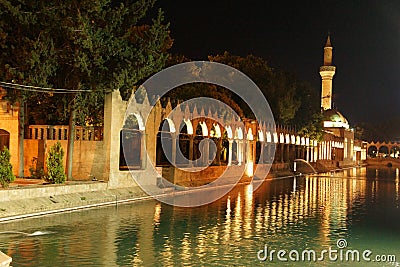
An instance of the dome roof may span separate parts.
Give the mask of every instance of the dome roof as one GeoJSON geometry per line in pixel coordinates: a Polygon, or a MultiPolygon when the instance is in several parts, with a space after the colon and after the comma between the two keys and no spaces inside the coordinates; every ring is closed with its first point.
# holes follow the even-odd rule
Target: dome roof
{"type": "Polygon", "coordinates": [[[347,119],[338,111],[334,109],[323,110],[324,122],[324,127],[342,127],[348,129],[349,127],[349,125],[347,119]]]}

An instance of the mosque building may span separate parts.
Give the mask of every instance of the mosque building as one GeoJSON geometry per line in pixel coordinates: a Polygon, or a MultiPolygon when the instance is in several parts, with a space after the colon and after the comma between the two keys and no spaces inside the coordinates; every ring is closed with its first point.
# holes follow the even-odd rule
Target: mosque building
{"type": "Polygon", "coordinates": [[[362,149],[363,146],[361,141],[355,139],[353,129],[350,128],[348,121],[337,109],[332,107],[332,102],[333,78],[337,68],[332,64],[333,54],[333,48],[331,42],[330,35],[328,35],[326,43],[324,47],[323,60],[323,64],[320,68],[319,74],[320,74],[322,80],[321,93],[321,109],[324,119],[323,123],[324,131],[324,140],[321,144],[322,160],[326,160],[326,164],[330,165],[335,164],[337,167],[349,165],[354,165],[355,162],[365,159],[365,149],[362,149]]]}

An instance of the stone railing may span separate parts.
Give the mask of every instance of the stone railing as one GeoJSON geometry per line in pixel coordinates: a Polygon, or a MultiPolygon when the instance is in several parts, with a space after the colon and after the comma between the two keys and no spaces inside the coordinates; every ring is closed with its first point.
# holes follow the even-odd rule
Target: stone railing
{"type": "Polygon", "coordinates": [[[336,67],[334,66],[321,66],[320,69],[320,71],[335,71],[336,67]]]}
{"type": "MultiPolygon", "coordinates": [[[[59,125],[54,126],[52,125],[31,125],[26,128],[26,139],[52,140],[68,140],[69,126],[59,125]]],[[[76,126],[75,135],[75,140],[92,141],[103,141],[103,127],[89,126],[76,126]]]]}

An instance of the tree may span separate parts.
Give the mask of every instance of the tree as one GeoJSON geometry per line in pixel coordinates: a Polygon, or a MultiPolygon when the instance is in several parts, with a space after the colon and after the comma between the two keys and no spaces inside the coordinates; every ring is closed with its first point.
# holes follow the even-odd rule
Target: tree
{"type": "MultiPolygon", "coordinates": [[[[144,20],[148,11],[154,4],[156,0],[122,1],[98,0],[37,1],[29,0],[0,0],[0,44],[2,48],[0,65],[5,66],[0,75],[3,80],[38,86],[50,86],[67,90],[68,94],[58,95],[50,94],[45,97],[61,99],[69,118],[69,133],[67,155],[67,175],[70,180],[72,172],[72,157],[76,124],[87,124],[99,106],[102,107],[105,93],[118,89],[126,100],[137,83],[163,67],[167,58],[167,51],[172,44],[168,28],[163,22],[163,15],[160,10],[157,17],[150,21],[144,20]]],[[[22,103],[25,99],[18,97],[14,91],[9,91],[10,95],[22,103]]],[[[28,92],[26,98],[32,97],[28,92]]]]}
{"type": "MultiPolygon", "coordinates": [[[[48,78],[55,70],[55,59],[51,40],[45,36],[40,35],[40,30],[32,23],[38,19],[33,12],[24,12],[21,7],[22,4],[28,9],[35,9],[34,0],[29,3],[13,2],[1,0],[0,5],[0,75],[1,81],[7,81],[20,84],[33,84],[37,86],[48,86],[48,78]]],[[[34,92],[18,90],[8,90],[8,99],[11,103],[19,105],[19,158],[24,159],[24,142],[25,105],[34,92]]],[[[24,165],[23,160],[19,160],[18,176],[23,176],[24,165]]]]}
{"type": "MultiPolygon", "coordinates": [[[[238,69],[250,77],[258,86],[268,101],[276,121],[279,123],[296,125],[300,127],[307,124],[312,121],[314,114],[320,113],[318,92],[314,90],[307,83],[300,81],[293,75],[284,71],[275,69],[269,66],[267,62],[262,58],[252,55],[248,55],[244,57],[229,54],[227,51],[223,55],[209,56],[209,60],[226,64],[238,69]]],[[[244,112],[246,116],[250,116],[250,110],[244,104],[245,109],[244,112]]],[[[243,106],[239,99],[234,99],[243,106]]]]}
{"type": "Polygon", "coordinates": [[[324,140],[323,139],[323,117],[322,113],[313,113],[311,119],[310,119],[302,125],[301,126],[298,132],[298,133],[310,138],[310,139],[320,141],[324,140]]]}
{"type": "Polygon", "coordinates": [[[10,153],[9,151],[5,146],[2,151],[0,153],[0,183],[4,188],[8,187],[9,183],[13,182],[15,179],[15,177],[12,171],[12,166],[10,162],[10,153]]]}
{"type": "Polygon", "coordinates": [[[64,172],[63,162],[64,152],[60,142],[57,142],[51,147],[49,151],[46,159],[47,175],[45,175],[45,180],[51,183],[55,183],[60,184],[65,182],[66,178],[65,171],[64,172]]]}
{"type": "MultiPolygon", "coordinates": [[[[271,85],[273,75],[273,69],[269,67],[266,61],[262,58],[251,55],[244,57],[233,55],[225,51],[223,55],[217,55],[208,57],[210,61],[213,61],[228,65],[239,70],[251,78],[257,85],[265,96],[269,103],[274,114],[277,114],[277,109],[273,106],[274,100],[274,89],[271,85]]],[[[254,118],[254,115],[251,110],[249,106],[237,95],[233,95],[232,97],[235,102],[243,109],[243,112],[247,118],[254,118]]]]}

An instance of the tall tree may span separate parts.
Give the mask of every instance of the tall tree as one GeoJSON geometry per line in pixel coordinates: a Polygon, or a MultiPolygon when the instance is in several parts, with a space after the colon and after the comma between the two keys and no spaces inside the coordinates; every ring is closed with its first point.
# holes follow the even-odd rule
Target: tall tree
{"type": "MultiPolygon", "coordinates": [[[[320,106],[319,93],[307,83],[299,80],[293,75],[284,71],[275,69],[269,66],[267,62],[262,58],[251,55],[244,57],[229,54],[228,51],[221,55],[209,56],[210,60],[226,64],[238,69],[250,77],[257,85],[263,93],[268,101],[275,118],[278,123],[295,125],[304,134],[309,137],[320,139],[322,135],[322,118],[320,110],[320,106]]],[[[240,106],[244,108],[244,112],[247,116],[251,116],[250,111],[247,106],[241,103],[240,106]]],[[[235,99],[239,104],[241,99],[235,99]]]]}
{"type": "MultiPolygon", "coordinates": [[[[1,65],[5,66],[0,75],[3,80],[38,86],[50,86],[69,90],[69,94],[65,94],[61,97],[66,106],[69,117],[70,130],[67,154],[67,177],[71,180],[73,147],[76,123],[85,124],[94,107],[102,106],[105,93],[114,90],[120,90],[125,99],[131,94],[135,84],[163,67],[167,58],[167,50],[172,44],[169,34],[168,25],[163,23],[163,15],[160,10],[156,17],[150,21],[145,17],[149,9],[153,7],[155,0],[122,1],[96,0],[37,1],[33,0],[0,0],[0,43],[2,47],[1,65]],[[12,59],[17,51],[18,59],[12,59]]],[[[13,96],[15,92],[9,92],[13,96]]]]}
{"type": "MultiPolygon", "coordinates": [[[[25,3],[20,2],[16,3],[0,0],[0,80],[20,84],[29,84],[45,87],[49,85],[49,77],[55,73],[56,67],[56,59],[54,55],[55,51],[51,38],[41,34],[41,30],[35,26],[38,18],[34,11],[37,4],[33,1],[25,3]]],[[[24,135],[25,107],[30,98],[37,93],[34,91],[8,89],[8,98],[11,103],[19,105],[19,131],[18,135],[19,143],[19,157],[18,176],[24,176],[24,135]]]]}

